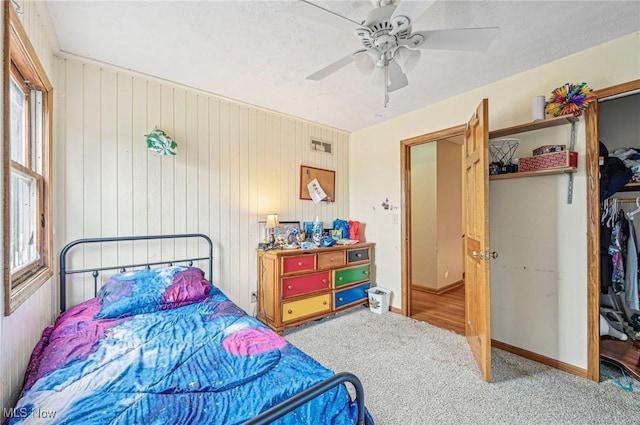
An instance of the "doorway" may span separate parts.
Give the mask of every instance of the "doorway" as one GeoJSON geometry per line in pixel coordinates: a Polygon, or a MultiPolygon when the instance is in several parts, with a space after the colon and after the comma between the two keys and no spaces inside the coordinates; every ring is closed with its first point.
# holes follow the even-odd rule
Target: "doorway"
{"type": "Polygon", "coordinates": [[[402,142],[402,166],[404,202],[403,239],[403,292],[403,299],[407,301],[405,313],[410,317],[465,335],[465,304],[462,193],[464,126],[424,135],[402,142]]]}
{"type": "MultiPolygon", "coordinates": [[[[587,339],[587,377],[596,382],[600,381],[601,342],[600,329],[600,301],[601,279],[600,234],[600,176],[599,159],[600,125],[599,120],[600,102],[640,94],[640,79],[595,91],[593,95],[596,100],[585,110],[586,137],[587,192],[592,195],[587,197],[587,214],[588,218],[587,237],[588,298],[587,311],[588,332],[587,339]]],[[[629,351],[634,355],[636,366],[640,356],[637,349],[629,351]]],[[[633,122],[634,117],[627,117],[628,121],[633,122]]],[[[611,357],[610,352],[607,357],[611,357]]]]}

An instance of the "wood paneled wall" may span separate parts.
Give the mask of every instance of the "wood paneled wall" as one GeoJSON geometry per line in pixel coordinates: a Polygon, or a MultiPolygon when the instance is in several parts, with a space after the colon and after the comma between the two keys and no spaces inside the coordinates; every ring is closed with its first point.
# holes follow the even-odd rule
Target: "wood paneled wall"
{"type": "MultiPolygon", "coordinates": [[[[213,281],[236,303],[252,314],[250,294],[256,287],[257,275],[255,250],[259,241],[258,222],[271,212],[277,212],[281,221],[310,221],[317,216],[327,224],[338,218],[348,218],[348,133],[216,96],[190,88],[71,56],[66,56],[58,60],[56,109],[58,124],[56,142],[60,153],[55,159],[57,195],[63,199],[56,210],[58,242],[65,242],[84,237],[202,232],[214,240],[214,264],[213,281]],[[299,199],[299,169],[302,164],[336,171],[336,202],[315,204],[311,201],[299,199]],[[178,154],[174,157],[160,155],[147,149],[144,138],[157,125],[178,142],[178,154]],[[333,154],[310,151],[310,137],[333,142],[333,154]]],[[[122,244],[116,251],[87,248],[71,257],[77,266],[97,260],[104,262],[132,257],[137,261],[154,260],[165,254],[194,254],[205,247],[180,243],[122,244]]],[[[92,295],[92,284],[85,281],[70,292],[69,301],[73,304],[92,295]]]]}
{"type": "MultiPolygon", "coordinates": [[[[3,302],[0,307],[0,381],[2,387],[0,393],[0,408],[11,407],[15,402],[22,387],[24,373],[32,351],[40,337],[44,327],[51,323],[54,317],[56,295],[54,288],[55,279],[51,279],[9,316],[4,316],[3,302]]],[[[21,13],[18,15],[31,42],[50,80],[54,82],[54,54],[58,48],[44,2],[33,2],[20,0],[21,13]]],[[[0,284],[0,297],[4,297],[4,287],[0,284]]],[[[2,106],[0,102],[0,116],[2,111],[2,106]]],[[[3,124],[0,119],[0,131],[3,124]]],[[[0,90],[2,83],[0,78],[0,90]]]]}

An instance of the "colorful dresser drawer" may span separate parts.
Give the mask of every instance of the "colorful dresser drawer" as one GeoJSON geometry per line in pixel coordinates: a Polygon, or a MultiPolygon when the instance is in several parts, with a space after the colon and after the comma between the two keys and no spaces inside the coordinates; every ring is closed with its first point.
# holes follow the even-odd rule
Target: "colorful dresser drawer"
{"type": "Polygon", "coordinates": [[[315,270],[316,260],[315,254],[307,254],[303,255],[287,257],[283,257],[283,273],[288,274],[312,270],[315,270]]]}
{"type": "Polygon", "coordinates": [[[282,318],[283,322],[289,321],[318,313],[326,312],[331,310],[331,294],[327,293],[322,295],[305,299],[283,303],[282,310],[282,318]]]}
{"type": "Polygon", "coordinates": [[[345,259],[345,251],[328,251],[330,252],[317,253],[317,269],[320,270],[334,269],[334,268],[343,266],[346,264],[345,259]]]}
{"type": "Polygon", "coordinates": [[[335,302],[334,304],[336,309],[354,302],[366,299],[369,297],[366,291],[370,287],[370,283],[366,281],[366,283],[347,289],[340,291],[335,292],[335,302]]]}
{"type": "Polygon", "coordinates": [[[357,262],[369,260],[369,249],[367,248],[363,248],[359,249],[356,249],[347,251],[347,262],[350,263],[355,263],[357,262]]]}
{"type": "Polygon", "coordinates": [[[368,264],[359,267],[355,267],[338,270],[334,271],[334,277],[333,281],[335,287],[346,285],[357,282],[367,280],[369,279],[370,271],[370,267],[368,264]]]}
{"type": "Polygon", "coordinates": [[[283,278],[282,281],[282,297],[286,298],[319,290],[331,288],[330,271],[308,274],[298,276],[283,278]]]}

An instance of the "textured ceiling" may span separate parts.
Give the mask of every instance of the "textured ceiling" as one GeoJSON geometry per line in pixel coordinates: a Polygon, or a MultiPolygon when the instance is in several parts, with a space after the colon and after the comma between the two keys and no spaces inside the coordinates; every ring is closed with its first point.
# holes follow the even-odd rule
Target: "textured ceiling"
{"type": "MultiPolygon", "coordinates": [[[[487,51],[481,53],[423,50],[419,65],[408,74],[409,85],[390,94],[390,102],[385,109],[383,88],[372,85],[370,76],[359,74],[353,63],[321,81],[309,81],[305,77],[361,47],[355,35],[302,17],[294,13],[292,1],[48,1],[48,6],[61,50],[70,53],[183,84],[226,97],[349,131],[355,131],[605,42],[640,30],[640,1],[438,1],[412,25],[414,30],[499,26],[500,34],[487,51]]],[[[319,1],[315,3],[358,22],[362,21],[373,6],[369,1],[319,1]]]]}

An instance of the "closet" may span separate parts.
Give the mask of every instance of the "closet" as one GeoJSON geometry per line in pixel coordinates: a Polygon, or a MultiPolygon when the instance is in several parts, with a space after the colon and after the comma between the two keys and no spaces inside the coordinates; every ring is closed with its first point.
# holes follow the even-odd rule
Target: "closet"
{"type": "Polygon", "coordinates": [[[599,190],[591,190],[588,208],[590,217],[589,224],[589,361],[588,374],[591,379],[598,381],[601,361],[621,367],[636,379],[640,379],[640,300],[638,296],[638,270],[640,245],[637,236],[640,232],[640,119],[640,80],[597,92],[598,102],[588,109],[587,124],[588,176],[597,180],[599,190]],[[594,222],[596,210],[598,222],[594,222]]]}

